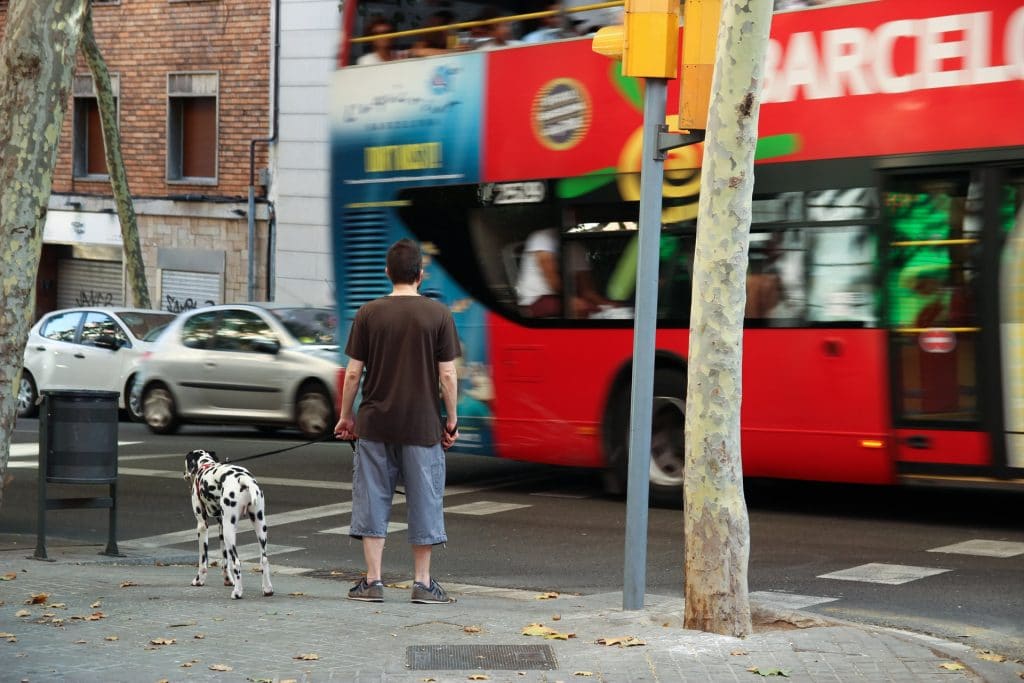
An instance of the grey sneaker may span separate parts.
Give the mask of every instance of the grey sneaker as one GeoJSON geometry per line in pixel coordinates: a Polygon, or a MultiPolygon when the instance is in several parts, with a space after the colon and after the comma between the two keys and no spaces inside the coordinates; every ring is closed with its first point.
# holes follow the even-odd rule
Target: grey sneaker
{"type": "Polygon", "coordinates": [[[378,580],[371,583],[367,581],[364,577],[348,591],[348,599],[353,600],[371,602],[383,602],[384,598],[382,581],[378,580]]]}
{"type": "Polygon", "coordinates": [[[456,602],[455,598],[449,597],[446,591],[432,578],[429,587],[419,582],[414,582],[412,590],[411,602],[422,604],[448,604],[456,602]]]}

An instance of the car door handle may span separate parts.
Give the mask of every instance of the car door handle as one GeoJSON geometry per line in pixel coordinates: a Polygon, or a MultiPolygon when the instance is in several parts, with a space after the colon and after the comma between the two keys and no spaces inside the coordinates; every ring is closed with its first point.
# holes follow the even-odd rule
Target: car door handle
{"type": "Polygon", "coordinates": [[[86,357],[83,353],[79,352],[78,352],[74,354],[75,359],[76,358],[85,359],[86,357]]]}
{"type": "Polygon", "coordinates": [[[36,345],[35,350],[40,351],[45,351],[45,347],[43,346],[37,346],[36,345]]]}
{"type": "Polygon", "coordinates": [[[217,362],[208,361],[204,363],[204,366],[209,368],[213,368],[217,367],[217,362]]]}

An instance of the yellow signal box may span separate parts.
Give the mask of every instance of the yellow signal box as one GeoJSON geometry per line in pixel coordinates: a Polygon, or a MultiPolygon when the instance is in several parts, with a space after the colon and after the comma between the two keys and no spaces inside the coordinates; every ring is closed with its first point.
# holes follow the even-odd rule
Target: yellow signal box
{"type": "Polygon", "coordinates": [[[683,49],[682,72],[680,76],[679,128],[683,130],[706,130],[707,124],[718,31],[721,13],[721,0],[685,0],[683,20],[683,49]]]}
{"type": "Polygon", "coordinates": [[[652,78],[675,78],[678,71],[678,48],[679,0],[625,0],[625,25],[610,26],[599,29],[592,40],[592,50],[608,57],[623,59],[622,73],[626,76],[652,78]]]}

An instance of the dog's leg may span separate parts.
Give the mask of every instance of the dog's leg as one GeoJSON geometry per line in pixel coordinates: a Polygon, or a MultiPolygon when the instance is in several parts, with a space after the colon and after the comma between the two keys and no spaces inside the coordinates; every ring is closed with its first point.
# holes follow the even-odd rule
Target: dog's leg
{"type": "Polygon", "coordinates": [[[197,586],[201,586],[205,585],[207,575],[208,561],[208,526],[205,520],[201,518],[197,520],[197,529],[200,557],[197,574],[190,585],[197,586]]]}
{"type": "Polygon", "coordinates": [[[224,538],[224,523],[222,521],[219,527],[219,537],[222,554],[222,564],[221,562],[223,581],[223,585],[228,586],[232,586],[234,585],[229,576],[229,566],[227,548],[224,538]]]}
{"type": "MultiPolygon", "coordinates": [[[[233,523],[229,520],[225,519],[222,525],[222,529],[226,550],[228,569],[228,576],[233,586],[232,599],[241,599],[243,591],[241,577],[241,565],[237,550],[236,542],[237,520],[233,523]]],[[[225,510],[225,514],[230,514],[231,511],[225,510]]]]}
{"type": "Polygon", "coordinates": [[[272,596],[274,591],[271,583],[269,561],[267,555],[267,525],[265,513],[264,500],[261,491],[255,495],[249,514],[249,517],[253,525],[260,547],[260,564],[262,576],[262,588],[264,596],[272,596]],[[256,508],[254,513],[251,509],[256,508]]]}

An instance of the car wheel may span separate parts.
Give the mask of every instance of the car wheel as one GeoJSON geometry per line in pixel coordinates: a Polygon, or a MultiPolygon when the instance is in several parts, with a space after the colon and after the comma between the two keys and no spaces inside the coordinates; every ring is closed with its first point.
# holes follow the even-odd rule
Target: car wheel
{"type": "Polygon", "coordinates": [[[17,415],[20,417],[31,418],[36,416],[38,412],[38,407],[36,403],[38,396],[37,388],[31,373],[23,369],[20,381],[17,402],[17,415]]]}
{"type": "Polygon", "coordinates": [[[300,388],[296,403],[296,413],[295,418],[296,426],[308,439],[319,438],[326,435],[333,427],[334,414],[330,394],[322,385],[314,383],[307,383],[300,388]]]}
{"type": "Polygon", "coordinates": [[[150,431],[157,434],[171,434],[177,431],[179,425],[179,421],[176,411],[174,398],[168,388],[160,384],[145,390],[142,401],[142,412],[143,418],[150,431]]]}
{"type": "Polygon", "coordinates": [[[134,422],[142,422],[144,418],[142,408],[142,400],[141,393],[135,390],[135,382],[136,378],[133,374],[128,380],[123,390],[123,394],[125,402],[125,412],[128,419],[134,422]]]}

